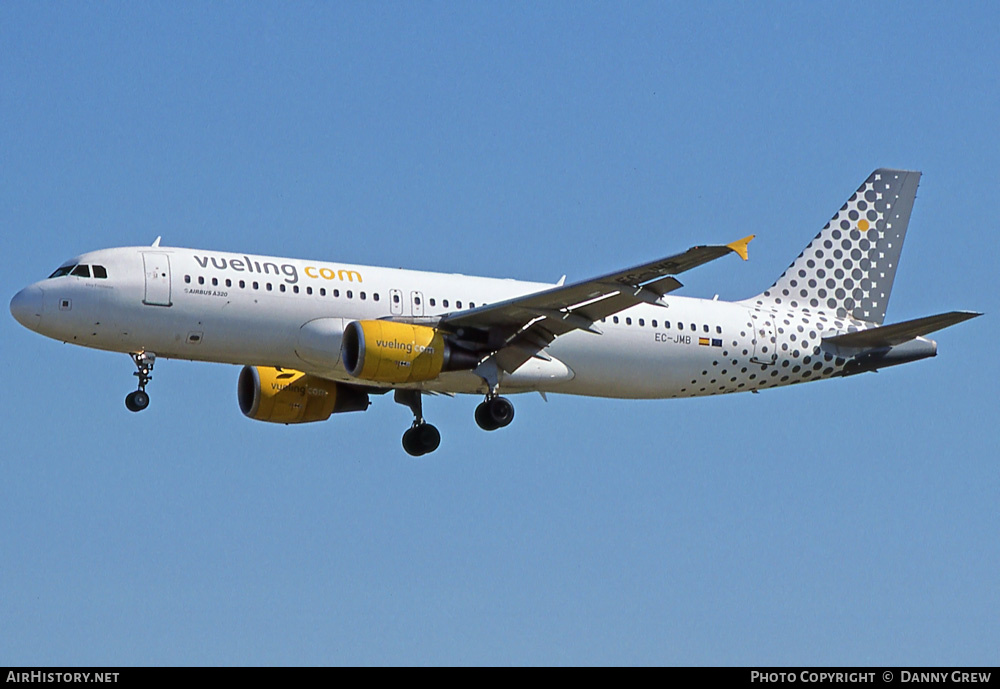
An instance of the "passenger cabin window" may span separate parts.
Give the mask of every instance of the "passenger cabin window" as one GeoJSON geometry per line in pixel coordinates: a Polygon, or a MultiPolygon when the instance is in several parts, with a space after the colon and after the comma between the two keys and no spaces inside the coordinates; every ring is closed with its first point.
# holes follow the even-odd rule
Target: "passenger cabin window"
{"type": "Polygon", "coordinates": [[[88,265],[82,264],[77,266],[72,270],[71,275],[80,277],[89,278],[90,276],[90,270],[88,265]]]}

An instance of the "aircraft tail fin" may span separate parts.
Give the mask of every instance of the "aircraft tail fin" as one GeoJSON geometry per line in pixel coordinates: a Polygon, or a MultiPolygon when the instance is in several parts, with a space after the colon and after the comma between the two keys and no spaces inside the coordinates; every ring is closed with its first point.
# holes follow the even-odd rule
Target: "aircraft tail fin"
{"type": "Polygon", "coordinates": [[[882,168],[872,173],[776,282],[767,290],[750,300],[759,306],[778,305],[880,324],[884,322],[887,305],[921,174],[917,172],[882,168]]]}

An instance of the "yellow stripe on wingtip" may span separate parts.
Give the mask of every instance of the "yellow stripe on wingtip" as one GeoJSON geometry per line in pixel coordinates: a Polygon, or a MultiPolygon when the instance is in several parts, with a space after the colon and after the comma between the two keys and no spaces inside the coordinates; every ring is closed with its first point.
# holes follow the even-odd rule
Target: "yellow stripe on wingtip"
{"type": "Polygon", "coordinates": [[[750,235],[741,239],[726,245],[730,249],[739,255],[744,261],[748,260],[748,245],[755,237],[755,235],[750,235]]]}

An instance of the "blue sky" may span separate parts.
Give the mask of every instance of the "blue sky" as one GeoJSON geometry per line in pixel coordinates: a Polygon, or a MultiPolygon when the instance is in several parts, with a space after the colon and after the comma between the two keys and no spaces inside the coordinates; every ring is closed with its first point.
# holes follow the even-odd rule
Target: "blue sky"
{"type": "Polygon", "coordinates": [[[685,249],[757,233],[749,263],[723,259],[684,276],[684,295],[741,299],[769,286],[874,167],[899,167],[924,171],[888,314],[890,322],[961,308],[988,314],[940,334],[938,358],[851,379],[710,399],[638,402],[522,395],[511,427],[488,435],[474,425],[474,398],[429,399],[424,411],[444,435],[440,451],[415,462],[398,445],[410,412],[383,397],[368,412],[301,427],[270,426],[243,418],[235,401],[238,366],[159,361],[147,412],[130,415],[121,401],[134,381],[128,358],[52,342],[0,317],[7,383],[0,401],[0,664],[875,664],[997,664],[1000,660],[1000,538],[998,449],[996,253],[1000,10],[991,3],[679,3],[13,3],[0,3],[0,293],[9,296],[80,251],[163,240],[165,244],[537,280],[579,279],[685,249]]]}

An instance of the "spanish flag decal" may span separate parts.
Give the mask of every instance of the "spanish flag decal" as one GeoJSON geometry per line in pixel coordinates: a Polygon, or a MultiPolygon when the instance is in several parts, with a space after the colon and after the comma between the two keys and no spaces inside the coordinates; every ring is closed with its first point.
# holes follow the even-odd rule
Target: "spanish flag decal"
{"type": "Polygon", "coordinates": [[[701,346],[709,346],[710,344],[710,340],[711,339],[702,337],[703,338],[699,338],[698,344],[701,346]]]}

